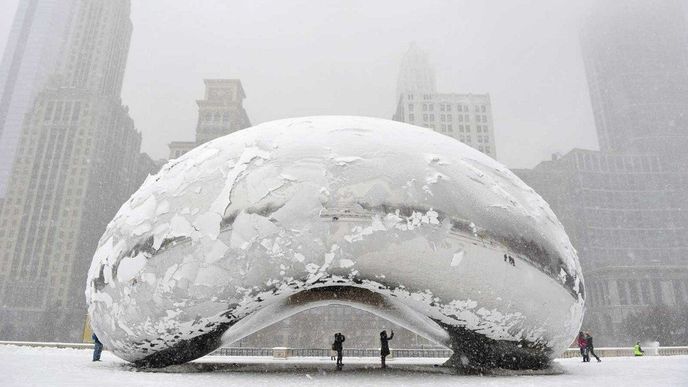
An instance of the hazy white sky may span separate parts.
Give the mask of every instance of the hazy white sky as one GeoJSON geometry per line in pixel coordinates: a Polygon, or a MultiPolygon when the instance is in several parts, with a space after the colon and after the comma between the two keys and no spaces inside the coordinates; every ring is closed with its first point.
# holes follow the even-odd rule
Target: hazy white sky
{"type": "MultiPolygon", "coordinates": [[[[221,0],[132,0],[132,18],[134,29],[122,97],[143,136],[143,149],[155,158],[167,157],[170,140],[193,140],[197,115],[195,100],[203,98],[203,78],[240,78],[246,92],[245,107],[253,124],[286,117],[326,114],[349,114],[391,118],[395,108],[395,89],[399,63],[410,42],[414,41],[427,52],[436,68],[438,91],[464,93],[489,93],[492,99],[498,160],[513,168],[533,166],[556,152],[565,152],[575,147],[598,149],[577,34],[578,21],[585,8],[585,2],[556,0],[435,0],[423,1],[313,0],[309,1],[221,0]]],[[[0,50],[4,49],[18,0],[0,0],[0,50]]]]}

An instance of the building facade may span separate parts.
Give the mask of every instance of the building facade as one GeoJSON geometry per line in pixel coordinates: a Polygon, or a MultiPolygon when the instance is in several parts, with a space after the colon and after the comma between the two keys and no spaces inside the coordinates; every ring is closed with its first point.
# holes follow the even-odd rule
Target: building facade
{"type": "Polygon", "coordinates": [[[541,163],[532,170],[513,171],[548,201],[566,229],[579,253],[589,295],[584,327],[598,332],[596,342],[603,345],[626,345],[640,338],[628,336],[627,319],[662,304],[676,310],[688,307],[688,178],[687,170],[688,124],[688,28],[684,3],[675,0],[659,1],[630,0],[622,2],[598,2],[581,29],[581,46],[601,151],[574,150],[559,159],[541,163]]]}
{"type": "Polygon", "coordinates": [[[561,158],[541,163],[532,170],[513,170],[516,174],[546,199],[564,226],[579,254],[587,289],[587,310],[583,328],[596,332],[598,345],[625,345],[634,339],[626,333],[626,320],[631,315],[655,305],[684,306],[688,303],[688,266],[685,258],[688,254],[688,241],[685,224],[681,217],[682,190],[676,183],[682,177],[665,166],[658,155],[646,154],[612,153],[575,149],[561,158]]]}
{"type": "Polygon", "coordinates": [[[688,64],[688,27],[685,2],[678,0],[630,0],[621,2],[598,2],[586,19],[580,34],[580,40],[595,121],[601,150],[612,152],[647,152],[658,153],[668,156],[675,162],[686,163],[688,142],[688,64]]]}
{"type": "Polygon", "coordinates": [[[452,93],[412,94],[408,93],[400,95],[394,120],[428,128],[456,139],[496,159],[496,149],[494,135],[494,127],[492,117],[492,109],[489,94],[456,94],[452,93]]]}
{"type": "Polygon", "coordinates": [[[52,76],[49,84],[38,93],[23,123],[16,156],[0,218],[0,336],[7,339],[34,340],[80,340],[85,319],[86,307],[83,292],[87,271],[98,241],[108,223],[122,204],[139,185],[152,166],[140,152],[141,137],[120,98],[121,89],[132,26],[129,17],[130,6],[128,0],[80,0],[72,10],[66,43],[57,70],[52,76]]]}
{"type": "Polygon", "coordinates": [[[45,85],[50,75],[54,73],[58,65],[59,55],[64,46],[70,19],[76,2],[72,0],[20,0],[11,28],[8,41],[0,63],[0,198],[4,197],[9,177],[11,173],[25,115],[31,108],[36,95],[45,85]]]}
{"type": "Polygon", "coordinates": [[[169,143],[170,153],[170,159],[177,158],[199,145],[217,138],[251,126],[249,118],[243,106],[243,101],[246,96],[241,83],[239,79],[205,79],[205,96],[203,100],[198,100],[198,117],[196,129],[196,142],[182,141],[177,141],[169,143]]]}
{"type": "Polygon", "coordinates": [[[395,113],[392,119],[398,121],[428,128],[456,139],[496,159],[496,148],[495,144],[491,102],[488,94],[437,93],[434,68],[430,64],[426,53],[412,43],[402,59],[397,84],[397,104],[395,113]]]}

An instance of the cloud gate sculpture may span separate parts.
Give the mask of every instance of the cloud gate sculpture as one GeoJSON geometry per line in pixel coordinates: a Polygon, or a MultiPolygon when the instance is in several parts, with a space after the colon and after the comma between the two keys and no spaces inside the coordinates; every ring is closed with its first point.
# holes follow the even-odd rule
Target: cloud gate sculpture
{"type": "Polygon", "coordinates": [[[558,220],[543,199],[501,164],[460,142],[424,128],[381,119],[333,116],[290,119],[266,123],[211,141],[166,164],[158,174],[149,177],[137,192],[123,205],[101,239],[88,274],[86,294],[92,326],[102,342],[118,356],[139,365],[156,367],[187,362],[308,308],[330,304],[344,304],[369,311],[454,350],[446,365],[467,369],[502,368],[543,368],[567,347],[580,327],[584,306],[584,286],[576,253],[558,220]]]}

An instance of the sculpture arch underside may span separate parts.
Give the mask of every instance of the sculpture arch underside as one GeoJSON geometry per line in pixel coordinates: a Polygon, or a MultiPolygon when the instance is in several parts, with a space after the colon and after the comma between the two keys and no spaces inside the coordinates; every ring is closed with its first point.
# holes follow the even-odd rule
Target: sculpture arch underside
{"type": "Polygon", "coordinates": [[[332,305],[343,305],[353,307],[376,315],[394,323],[438,344],[451,349],[454,353],[444,365],[469,372],[495,368],[520,369],[540,369],[549,366],[551,350],[541,345],[525,342],[489,339],[485,336],[459,326],[449,325],[430,318],[391,297],[354,285],[318,286],[303,290],[293,295],[272,303],[236,322],[219,323],[210,328],[208,332],[155,353],[135,362],[137,366],[155,368],[184,363],[208,354],[220,347],[224,343],[232,343],[260,330],[308,309],[332,305]]]}
{"type": "Polygon", "coordinates": [[[427,129],[391,121],[359,117],[310,117],[269,122],[210,141],[165,165],[158,174],[149,177],[134,195],[122,206],[101,239],[88,273],[86,294],[92,326],[102,342],[118,356],[139,365],[159,367],[189,361],[305,309],[337,302],[374,313],[454,351],[446,365],[473,370],[488,368],[541,368],[570,344],[582,322],[585,290],[577,255],[559,221],[542,198],[500,163],[461,143],[427,129]]]}

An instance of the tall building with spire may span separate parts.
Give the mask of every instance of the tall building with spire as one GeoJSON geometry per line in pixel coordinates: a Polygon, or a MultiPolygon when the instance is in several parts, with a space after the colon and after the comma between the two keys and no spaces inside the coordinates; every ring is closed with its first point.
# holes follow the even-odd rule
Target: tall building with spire
{"type": "Polygon", "coordinates": [[[204,99],[197,100],[198,112],[195,141],[176,141],[169,144],[171,159],[179,157],[197,146],[217,138],[251,126],[249,118],[243,106],[243,101],[246,97],[240,79],[205,79],[205,92],[204,99]]]}
{"type": "Polygon", "coordinates": [[[44,87],[50,75],[55,73],[58,64],[59,54],[64,47],[67,31],[75,2],[74,0],[20,0],[11,28],[7,44],[0,63],[0,200],[5,196],[8,180],[11,173],[25,115],[28,113],[38,92],[44,87]]]}
{"type": "Polygon", "coordinates": [[[393,120],[404,122],[428,128],[453,138],[496,159],[496,149],[491,101],[489,94],[443,93],[437,93],[434,69],[430,64],[426,53],[412,43],[402,59],[397,86],[397,105],[393,120]]]}
{"type": "Polygon", "coordinates": [[[411,43],[409,48],[403,56],[398,76],[396,96],[398,97],[403,94],[432,94],[436,92],[436,82],[434,69],[430,64],[427,53],[418,47],[415,43],[411,43]]]}
{"type": "Polygon", "coordinates": [[[79,0],[70,8],[65,43],[60,51],[56,68],[49,81],[36,96],[24,120],[5,199],[0,216],[0,337],[8,339],[41,340],[78,340],[83,328],[86,307],[83,293],[86,273],[99,239],[107,225],[121,205],[138,186],[147,171],[140,171],[143,156],[139,153],[141,138],[120,97],[132,28],[129,0],[79,0]]]}

